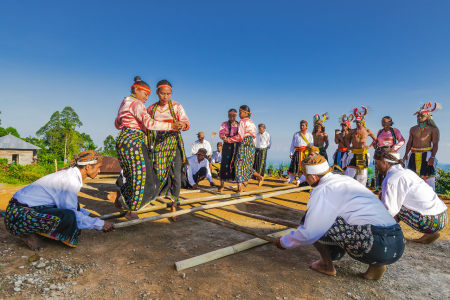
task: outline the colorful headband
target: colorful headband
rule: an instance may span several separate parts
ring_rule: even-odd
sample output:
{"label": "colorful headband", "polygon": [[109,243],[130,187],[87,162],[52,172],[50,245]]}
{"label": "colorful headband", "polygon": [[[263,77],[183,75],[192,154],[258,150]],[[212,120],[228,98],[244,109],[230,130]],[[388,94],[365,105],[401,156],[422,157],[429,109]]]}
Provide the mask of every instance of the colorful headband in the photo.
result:
{"label": "colorful headband", "polygon": [[363,121],[365,120],[365,116],[367,116],[369,112],[369,109],[367,107],[363,106],[360,107],[364,110],[361,113],[358,108],[354,108],[353,111],[355,119],[354,122],[359,121]]}
{"label": "colorful headband", "polygon": [[162,87],[167,87],[171,89],[172,91],[172,87],[169,85],[161,85],[157,86],[157,90],[158,89]]}
{"label": "colorful headband", "polygon": [[314,121],[314,125],[317,126],[315,125],[319,126],[323,126],[323,122],[325,122],[328,118],[329,120],[329,115],[330,114],[326,113],[321,116],[323,117],[321,120],[319,114],[316,114],[313,119]]}
{"label": "colorful headband", "polygon": [[228,112],[228,114],[232,114],[237,115],[237,112],[230,111],[232,112]]}
{"label": "colorful headband", "polygon": [[144,91],[148,92],[149,94],[151,93],[151,89],[148,87],[142,86],[144,85],[137,84],[133,84],[131,88],[137,88]]}
{"label": "colorful headband", "polygon": [[420,108],[418,110],[415,114],[415,115],[420,113],[421,114],[429,114],[437,109],[438,110],[442,110],[442,105],[439,103],[434,103],[434,107],[432,104],[432,102],[428,102],[430,103],[426,103]]}
{"label": "colorful headband", "polygon": [[339,119],[340,124],[343,125],[351,126],[351,122],[354,120],[354,116],[355,115],[351,114],[347,117],[346,113],[345,115],[344,113]]}
{"label": "colorful headband", "polygon": [[239,111],[243,111],[249,113],[251,115],[255,115],[253,113],[245,111],[246,110],[240,109],[239,110]]}

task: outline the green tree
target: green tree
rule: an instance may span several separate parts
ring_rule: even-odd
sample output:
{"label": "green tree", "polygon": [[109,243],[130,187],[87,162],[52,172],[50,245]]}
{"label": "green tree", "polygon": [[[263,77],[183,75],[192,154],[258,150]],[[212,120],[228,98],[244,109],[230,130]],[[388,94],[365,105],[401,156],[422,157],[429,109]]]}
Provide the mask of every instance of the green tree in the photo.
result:
{"label": "green tree", "polygon": [[8,127],[5,129],[1,127],[0,128],[0,137],[10,134],[18,138],[20,138],[20,136],[18,132],[15,128],[11,127]]}
{"label": "green tree", "polygon": [[83,151],[88,150],[96,150],[97,146],[96,146],[91,138],[88,134],[82,133],[81,132],[81,137],[83,141],[83,145],[82,149]]}
{"label": "green tree", "polygon": [[53,114],[48,122],[36,132],[37,137],[41,137],[45,140],[45,144],[51,153],[55,154],[59,160],[63,160],[64,158],[65,147],[67,147],[67,157],[69,162],[73,155],[78,154],[82,148],[84,143],[82,136],[76,129],[77,125],[79,127],[83,124],[74,110],[70,107],[65,107],[61,113],[57,111]]}
{"label": "green tree", "polygon": [[116,141],[112,135],[108,135],[110,136],[107,136],[103,143],[104,147],[103,146],[102,153],[103,155],[107,155],[115,157],[117,157],[116,148]]}

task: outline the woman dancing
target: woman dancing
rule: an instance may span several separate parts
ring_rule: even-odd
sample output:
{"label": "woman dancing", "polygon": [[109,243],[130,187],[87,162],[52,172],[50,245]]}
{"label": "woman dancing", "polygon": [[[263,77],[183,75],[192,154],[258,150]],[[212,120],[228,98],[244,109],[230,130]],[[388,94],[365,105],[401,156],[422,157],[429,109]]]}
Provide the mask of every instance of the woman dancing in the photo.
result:
{"label": "woman dancing", "polygon": [[235,180],[235,170],[232,163],[233,161],[235,147],[235,143],[229,143],[225,141],[229,138],[234,137],[238,132],[238,122],[236,121],[237,117],[237,111],[234,109],[230,109],[228,112],[228,121],[222,123],[219,133],[219,137],[225,142],[222,148],[222,157],[220,165],[220,169],[219,174],[221,182],[221,185],[218,192],[223,192],[224,186],[225,181],[229,182]]}

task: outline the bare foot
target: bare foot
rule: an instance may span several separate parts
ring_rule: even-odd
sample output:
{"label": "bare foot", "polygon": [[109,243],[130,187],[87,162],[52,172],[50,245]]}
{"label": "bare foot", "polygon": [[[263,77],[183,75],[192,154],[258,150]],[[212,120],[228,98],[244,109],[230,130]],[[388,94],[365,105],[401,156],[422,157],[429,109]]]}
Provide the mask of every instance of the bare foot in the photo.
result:
{"label": "bare foot", "polygon": [[331,276],[335,276],[336,275],[336,271],[333,264],[329,265],[327,265],[321,260],[316,260],[318,261],[313,261],[309,266],[310,268],[314,270]]}
{"label": "bare foot", "polygon": [[258,186],[262,186],[264,181],[264,178],[262,177],[261,176],[258,180]]}
{"label": "bare foot", "polygon": [[433,243],[435,241],[440,238],[440,233],[429,234],[425,233],[422,237],[418,239],[414,239],[413,241],[418,243],[429,244]]}
{"label": "bare foot", "polygon": [[42,249],[47,247],[47,243],[46,245],[39,237],[36,233],[31,233],[33,234],[20,236],[21,240],[32,250],[34,251]]}
{"label": "bare foot", "polygon": [[386,266],[384,265],[369,265],[369,267],[365,273],[359,273],[361,277],[371,280],[381,280],[386,270]]}
{"label": "bare foot", "polygon": [[289,180],[285,181],[287,182],[283,182],[286,184],[290,184],[292,182]]}
{"label": "bare foot", "polygon": [[248,181],[247,181],[243,183],[244,187],[247,187],[248,185]]}
{"label": "bare foot", "polygon": [[[174,222],[177,222],[181,220],[181,217],[179,216],[173,216],[172,219]],[[171,206],[171,211],[174,212],[178,211],[177,210],[177,206],[176,203],[173,203],[172,208]]]}
{"label": "bare foot", "polygon": [[222,187],[219,187],[218,191],[219,193],[223,193],[224,187],[225,186],[220,186]]}
{"label": "bare foot", "polygon": [[238,184],[238,188],[237,192],[240,193],[241,193],[243,189],[241,184]]}
{"label": "bare foot", "polygon": [[116,208],[121,209],[123,208],[122,205],[119,200],[120,196],[120,190],[117,191],[112,193],[109,193],[107,196],[108,200],[109,200],[113,203]]}
{"label": "bare foot", "polygon": [[296,183],[297,188],[298,186],[299,188],[300,183],[298,180]]}
{"label": "bare foot", "polygon": [[135,220],[140,218],[139,217],[137,213],[138,212],[132,211],[128,211],[125,216],[125,218],[126,218],[131,221],[131,220]]}

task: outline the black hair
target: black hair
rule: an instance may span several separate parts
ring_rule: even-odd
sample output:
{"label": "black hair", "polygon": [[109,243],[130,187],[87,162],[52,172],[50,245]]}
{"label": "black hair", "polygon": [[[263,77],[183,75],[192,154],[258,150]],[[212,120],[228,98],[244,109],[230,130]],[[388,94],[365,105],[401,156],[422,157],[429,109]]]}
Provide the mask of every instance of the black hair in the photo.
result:
{"label": "black hair", "polygon": [[237,113],[237,111],[233,108],[229,110],[228,113],[233,112]]}
{"label": "black hair", "polygon": [[219,142],[218,141],[217,146],[223,146],[223,143],[221,142]]}
{"label": "black hair", "polygon": [[386,116],[381,119],[384,119],[385,118],[391,121],[391,125],[395,124],[394,123],[391,117],[390,116]]}
{"label": "black hair", "polygon": [[[150,86],[147,83],[142,80],[141,79],[139,76],[136,76],[134,79],[134,84],[138,84],[149,88],[150,90]],[[135,92],[135,88],[132,87],[131,89],[131,93],[134,94]]]}
{"label": "black hair", "polygon": [[171,87],[173,86],[171,84],[168,80],[164,79],[162,80],[160,80],[157,84],[157,88],[158,90],[159,86],[163,85],[167,85]]}
{"label": "black hair", "polygon": [[243,105],[241,106],[240,107],[240,111],[242,109],[243,110],[249,113],[250,113],[250,109],[247,105]]}

